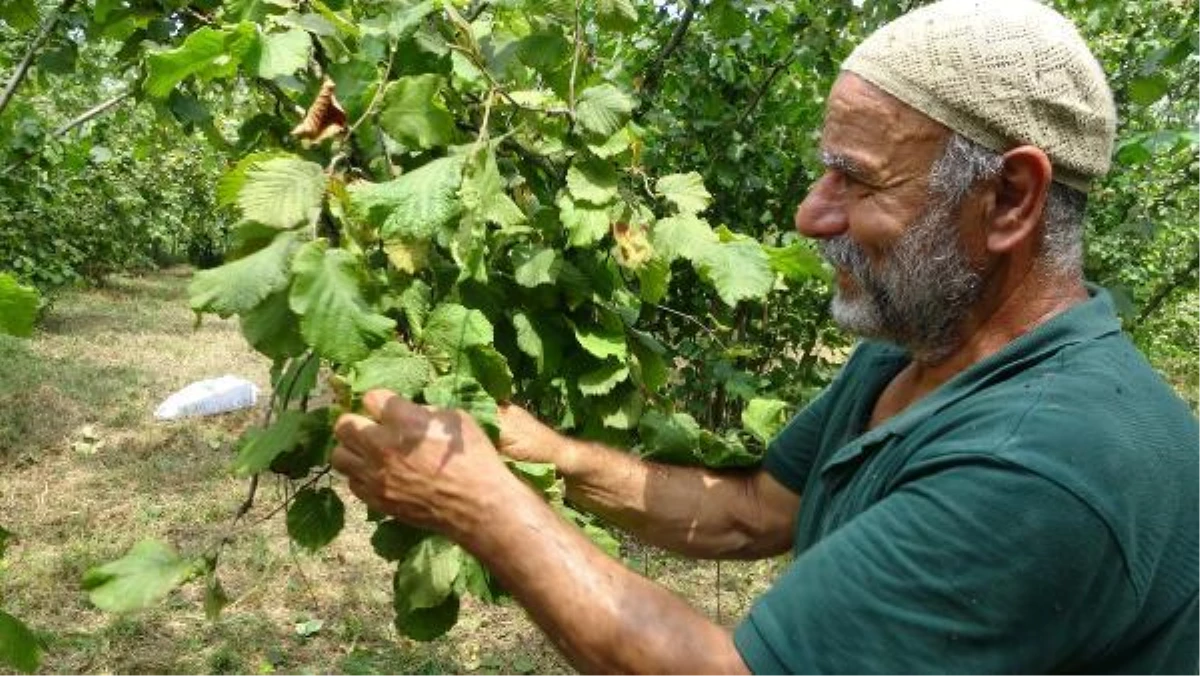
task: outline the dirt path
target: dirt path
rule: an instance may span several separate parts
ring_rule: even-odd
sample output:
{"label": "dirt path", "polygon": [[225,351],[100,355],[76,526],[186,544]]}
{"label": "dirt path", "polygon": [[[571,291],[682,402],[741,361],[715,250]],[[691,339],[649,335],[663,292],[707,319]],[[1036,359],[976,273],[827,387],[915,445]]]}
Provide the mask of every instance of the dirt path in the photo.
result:
{"label": "dirt path", "polygon": [[[92,608],[78,582],[86,569],[118,557],[141,538],[158,537],[187,552],[200,551],[227,532],[229,519],[245,495],[245,483],[229,476],[233,440],[261,413],[254,411],[173,423],[154,422],[151,411],[167,395],[190,382],[228,373],[249,378],[267,392],[269,362],[246,347],[236,323],[207,317],[198,329],[185,301],[188,270],[172,270],[144,277],[116,277],[104,288],[62,296],[32,341],[2,340],[0,350],[0,523],[20,537],[10,546],[0,572],[0,604],[43,634],[47,645],[44,673],[465,673],[476,672],[553,673],[568,668],[518,607],[483,606],[467,599],[457,628],[438,641],[422,644],[399,637],[391,626],[390,570],[371,550],[364,509],[347,495],[347,528],[332,545],[313,556],[290,548],[281,517],[243,533],[222,557],[219,577],[233,601],[216,623],[205,619],[198,583],[172,595],[158,608],[126,616],[110,616]],[[719,588],[714,563],[694,563],[652,553],[629,563],[686,596],[714,618],[721,598],[721,620],[732,625],[778,563],[724,565]],[[256,520],[284,500],[282,485],[267,479],[249,520]],[[313,618],[325,623],[316,635],[300,637],[295,626]]]}

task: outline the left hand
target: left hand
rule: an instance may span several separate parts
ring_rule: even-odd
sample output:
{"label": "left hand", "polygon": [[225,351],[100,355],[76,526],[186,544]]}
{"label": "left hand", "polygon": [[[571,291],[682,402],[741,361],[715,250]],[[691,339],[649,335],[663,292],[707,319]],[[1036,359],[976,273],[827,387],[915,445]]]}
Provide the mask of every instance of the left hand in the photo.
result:
{"label": "left hand", "polygon": [[362,400],[368,417],[351,414],[342,415],[336,423],[334,432],[340,443],[334,450],[331,460],[333,467],[347,478],[351,491],[372,508],[417,526],[456,536],[468,533],[504,503],[503,493],[516,481],[503,464],[488,437],[466,413],[450,410],[432,411],[386,390],[371,390]]}

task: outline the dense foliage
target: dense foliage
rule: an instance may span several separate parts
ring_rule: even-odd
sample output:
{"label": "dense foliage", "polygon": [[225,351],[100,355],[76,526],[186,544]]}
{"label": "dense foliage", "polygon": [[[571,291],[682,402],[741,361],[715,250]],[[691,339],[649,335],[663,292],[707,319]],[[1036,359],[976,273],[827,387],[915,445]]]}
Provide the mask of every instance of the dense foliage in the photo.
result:
{"label": "dense foliage", "polygon": [[[515,398],[572,433],[615,443],[664,460],[723,466],[751,464],[789,412],[825,383],[850,341],[829,324],[826,272],[791,227],[791,213],[820,168],[814,156],[824,97],[842,59],[861,36],[917,2],[521,0],[459,2],[359,0],[60,0],[54,3],[0,0],[0,66],[9,84],[0,100],[0,269],[45,290],[127,268],[188,259],[204,267],[191,286],[196,311],[239,318],[247,340],[275,363],[268,416],[240,440],[232,471],[250,478],[249,510],[260,473],[271,471],[295,483],[285,521],[295,542],[315,551],[338,535],[345,512],[327,473],[331,418],[380,385],[430,404],[463,407],[494,434],[496,401]],[[1057,5],[1076,19],[1112,78],[1122,119],[1116,170],[1092,196],[1088,276],[1118,292],[1136,338],[1178,377],[1195,379],[1197,24],[1195,2],[1116,4],[1065,0]],[[477,562],[448,541],[383,519],[372,542],[381,556],[395,562],[397,628],[408,636],[429,639],[453,625],[462,593],[490,599],[501,593]],[[225,538],[210,548],[143,542],[122,559],[90,571],[84,583],[98,607],[122,611],[154,602],[188,579],[204,577],[213,614],[225,603],[216,568]],[[511,468],[605,545],[605,533],[564,503],[552,468],[516,463]],[[0,634],[15,641],[20,622],[0,613]]]}

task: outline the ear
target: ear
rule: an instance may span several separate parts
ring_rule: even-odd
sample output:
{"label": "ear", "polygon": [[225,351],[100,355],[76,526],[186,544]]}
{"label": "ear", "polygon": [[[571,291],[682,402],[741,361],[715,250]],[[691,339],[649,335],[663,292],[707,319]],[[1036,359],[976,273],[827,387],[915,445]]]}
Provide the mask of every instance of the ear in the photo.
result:
{"label": "ear", "polygon": [[1004,154],[1004,163],[998,182],[994,206],[987,230],[987,246],[989,251],[995,253],[1009,253],[1022,246],[1028,246],[1031,254],[1038,240],[1038,230],[1041,225],[1044,207],[1052,176],[1051,162],[1045,152],[1038,147],[1026,145],[1015,148]]}

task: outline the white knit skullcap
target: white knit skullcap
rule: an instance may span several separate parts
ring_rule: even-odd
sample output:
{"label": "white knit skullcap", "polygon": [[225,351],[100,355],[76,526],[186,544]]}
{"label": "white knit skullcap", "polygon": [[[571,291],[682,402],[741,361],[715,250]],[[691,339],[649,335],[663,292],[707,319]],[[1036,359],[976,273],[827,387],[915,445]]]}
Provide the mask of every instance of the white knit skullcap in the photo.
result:
{"label": "white knit skullcap", "polygon": [[1031,0],[943,0],[912,11],[879,29],[854,50],[842,67],[971,140],[1000,153],[1023,144],[1036,145],[1048,154],[1054,169],[1054,180],[1087,192],[1091,180],[1108,172],[1115,134],[1116,114],[1111,91],[1101,68],[1072,23],[1048,7]]}

